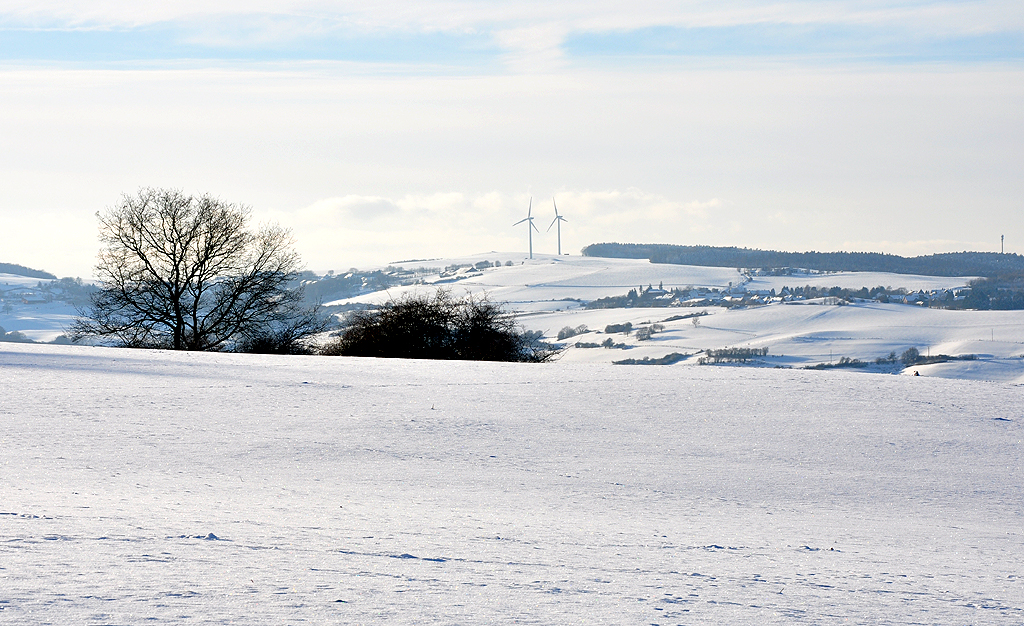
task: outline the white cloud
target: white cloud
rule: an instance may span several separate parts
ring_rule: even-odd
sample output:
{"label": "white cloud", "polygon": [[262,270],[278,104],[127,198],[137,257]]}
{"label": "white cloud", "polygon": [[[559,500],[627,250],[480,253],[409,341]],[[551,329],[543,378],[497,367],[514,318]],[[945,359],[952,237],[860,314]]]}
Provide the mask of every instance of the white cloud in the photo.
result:
{"label": "white cloud", "polygon": [[368,222],[378,221],[396,213],[400,210],[396,203],[386,198],[349,195],[348,196],[324,199],[295,212],[293,219],[297,224],[317,226],[324,225],[332,226],[354,222],[362,225]]}
{"label": "white cloud", "polygon": [[718,198],[702,201],[686,201],[672,200],[658,194],[648,193],[636,188],[623,190],[589,191],[573,193],[561,193],[557,195],[564,204],[573,206],[583,219],[612,226],[625,220],[639,222],[647,226],[656,224],[660,227],[676,229],[679,224],[690,224],[707,218],[709,209],[720,207],[722,203]]}
{"label": "white cloud", "polygon": [[270,29],[274,20],[304,22],[314,29],[331,23],[365,31],[470,32],[508,32],[556,23],[563,32],[625,30],[654,26],[707,27],[768,23],[902,25],[923,33],[948,32],[971,33],[1020,29],[1024,24],[1024,14],[1015,0],[980,0],[972,2],[935,1],[807,1],[693,0],[683,3],[670,0],[639,0],[627,4],[610,0],[545,2],[535,0],[502,2],[487,0],[391,0],[384,2],[301,0],[240,0],[213,3],[188,0],[169,2],[119,0],[73,1],[0,0],[0,19],[9,23],[78,27],[133,27],[173,21],[187,22],[208,19],[233,19],[262,16]]}
{"label": "white cloud", "polygon": [[[294,229],[300,250],[312,268],[337,269],[409,258],[526,248],[525,231],[511,224],[523,217],[531,194],[542,231],[552,219],[551,195],[569,221],[563,229],[563,250],[575,251],[592,242],[622,241],[743,246],[794,250],[842,248],[849,242],[920,242],[963,239],[960,249],[1007,234],[1007,251],[1023,251],[1017,217],[1024,192],[1024,82],[1015,68],[809,68],[770,64],[738,69],[676,67],[494,76],[376,75],[346,63],[279,68],[154,71],[91,71],[0,68],[0,124],[1,252],[2,260],[85,277],[96,259],[94,213],[141,186],[173,186],[252,205],[262,219],[275,219]],[[537,250],[554,251],[554,233],[536,238]]]}
{"label": "white cloud", "polygon": [[563,26],[556,23],[541,23],[528,26],[498,31],[494,34],[495,41],[506,52],[504,60],[507,65],[514,70],[530,72],[537,71],[551,71],[564,66],[565,58],[561,47],[568,30]]}

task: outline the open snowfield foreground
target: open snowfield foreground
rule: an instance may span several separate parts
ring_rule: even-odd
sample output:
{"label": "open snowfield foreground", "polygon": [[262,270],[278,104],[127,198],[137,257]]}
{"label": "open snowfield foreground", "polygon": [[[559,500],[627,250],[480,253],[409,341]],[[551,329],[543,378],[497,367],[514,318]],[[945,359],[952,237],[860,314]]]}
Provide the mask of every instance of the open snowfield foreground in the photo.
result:
{"label": "open snowfield foreground", "polygon": [[183,353],[3,343],[0,356],[0,624],[827,624],[1021,624],[1024,620],[1020,559],[1024,551],[1024,415],[1019,384],[841,372],[709,367],[621,367],[601,363],[495,364]]}

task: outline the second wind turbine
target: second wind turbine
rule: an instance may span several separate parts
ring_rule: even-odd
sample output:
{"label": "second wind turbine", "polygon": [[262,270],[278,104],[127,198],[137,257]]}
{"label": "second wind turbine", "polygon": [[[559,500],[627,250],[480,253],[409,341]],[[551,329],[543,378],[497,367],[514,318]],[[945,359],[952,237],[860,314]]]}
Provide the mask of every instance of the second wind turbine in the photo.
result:
{"label": "second wind turbine", "polygon": [[516,222],[513,226],[519,225],[524,222],[528,222],[529,246],[529,258],[533,260],[532,243],[532,232],[535,231],[540,232],[533,222],[532,211],[532,196],[531,198],[528,213],[528,217]]}
{"label": "second wind turbine", "polygon": [[554,197],[552,199],[555,213],[555,217],[551,224],[547,230],[549,232],[552,226],[557,225],[558,253],[559,257],[562,255],[561,248],[560,227],[562,222],[567,220],[562,216],[558,213],[557,208]]}

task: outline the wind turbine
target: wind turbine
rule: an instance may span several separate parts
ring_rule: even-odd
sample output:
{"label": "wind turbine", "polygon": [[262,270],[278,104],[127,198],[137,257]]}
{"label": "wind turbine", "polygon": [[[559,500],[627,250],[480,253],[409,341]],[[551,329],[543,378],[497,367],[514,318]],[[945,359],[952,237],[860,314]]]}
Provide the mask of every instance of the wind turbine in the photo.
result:
{"label": "wind turbine", "polygon": [[560,257],[561,253],[560,230],[561,222],[567,221],[563,216],[559,215],[555,201],[553,196],[553,202],[555,214],[555,217],[551,224],[547,230],[548,233],[553,225],[554,226],[557,222],[558,254]]}
{"label": "wind turbine", "polygon": [[513,226],[519,225],[524,222],[528,222],[529,246],[529,258],[533,260],[532,243],[532,233],[535,229],[539,233],[539,229],[533,224],[532,209],[532,196],[531,198],[528,213],[528,217],[516,222]]}

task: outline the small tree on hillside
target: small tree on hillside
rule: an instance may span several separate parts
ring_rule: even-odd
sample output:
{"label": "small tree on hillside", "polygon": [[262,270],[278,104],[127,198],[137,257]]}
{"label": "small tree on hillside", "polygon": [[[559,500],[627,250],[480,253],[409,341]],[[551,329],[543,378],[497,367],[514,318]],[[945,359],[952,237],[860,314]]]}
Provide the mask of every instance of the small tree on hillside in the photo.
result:
{"label": "small tree on hillside", "polygon": [[920,357],[919,350],[915,347],[910,347],[902,353],[900,359],[903,364],[908,367],[916,364]]}
{"label": "small tree on hillside", "polygon": [[272,225],[250,230],[250,208],[224,202],[209,195],[187,196],[180,191],[148,188],[122,198],[121,203],[98,214],[102,246],[96,271],[102,288],[92,295],[90,307],[72,324],[73,339],[91,336],[110,338],[127,347],[157,347],[181,350],[220,350],[247,346],[254,351],[293,352],[300,341],[326,328],[326,321],[302,304],[302,292],[288,288],[297,277],[301,262],[288,232]]}

